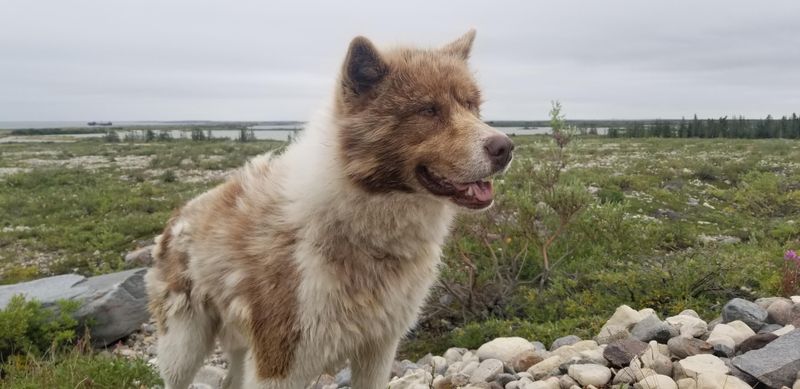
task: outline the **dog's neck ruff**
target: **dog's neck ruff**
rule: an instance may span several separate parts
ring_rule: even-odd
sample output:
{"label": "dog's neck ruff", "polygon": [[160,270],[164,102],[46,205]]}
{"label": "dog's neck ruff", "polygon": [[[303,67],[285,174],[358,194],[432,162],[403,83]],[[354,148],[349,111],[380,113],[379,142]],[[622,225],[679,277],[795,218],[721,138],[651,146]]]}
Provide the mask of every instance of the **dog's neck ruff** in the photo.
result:
{"label": "dog's neck ruff", "polygon": [[442,244],[449,230],[449,226],[456,212],[455,206],[445,200],[424,194],[396,192],[382,193],[369,193],[360,188],[344,174],[343,164],[338,153],[337,132],[335,121],[328,115],[321,115],[309,123],[296,143],[290,145],[281,159],[288,179],[283,182],[283,189],[291,207],[286,214],[295,225],[322,224],[328,225],[335,224],[376,244],[388,243],[396,239],[407,239],[413,230],[413,238]]}

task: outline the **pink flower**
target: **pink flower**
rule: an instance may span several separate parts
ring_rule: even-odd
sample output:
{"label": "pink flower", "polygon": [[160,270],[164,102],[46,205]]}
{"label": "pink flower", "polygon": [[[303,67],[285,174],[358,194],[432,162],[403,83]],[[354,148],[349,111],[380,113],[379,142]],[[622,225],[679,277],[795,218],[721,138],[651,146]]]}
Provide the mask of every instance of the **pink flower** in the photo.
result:
{"label": "pink flower", "polygon": [[800,256],[793,250],[787,250],[784,255],[784,259],[787,260],[791,261],[798,262],[800,263]]}

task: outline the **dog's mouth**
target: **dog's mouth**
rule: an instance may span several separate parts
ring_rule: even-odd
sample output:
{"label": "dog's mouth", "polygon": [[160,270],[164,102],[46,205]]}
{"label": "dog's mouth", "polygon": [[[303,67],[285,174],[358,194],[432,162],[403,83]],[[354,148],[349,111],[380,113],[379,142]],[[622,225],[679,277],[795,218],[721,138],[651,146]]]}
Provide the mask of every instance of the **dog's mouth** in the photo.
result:
{"label": "dog's mouth", "polygon": [[431,193],[437,196],[447,197],[457,205],[472,209],[482,209],[490,206],[493,201],[493,188],[491,178],[487,177],[473,182],[460,183],[452,181],[435,173],[425,166],[421,165],[416,168],[416,175],[419,182],[424,187]]}

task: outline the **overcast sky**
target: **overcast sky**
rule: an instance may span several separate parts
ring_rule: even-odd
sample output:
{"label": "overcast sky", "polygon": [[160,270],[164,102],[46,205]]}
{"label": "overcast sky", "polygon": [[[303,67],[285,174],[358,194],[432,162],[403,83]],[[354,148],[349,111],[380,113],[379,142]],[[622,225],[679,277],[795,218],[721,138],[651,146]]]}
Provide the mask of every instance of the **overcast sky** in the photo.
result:
{"label": "overcast sky", "polygon": [[336,74],[350,39],[362,33],[380,46],[398,43],[440,46],[475,26],[478,32],[471,62],[486,97],[483,113],[487,119],[545,119],[550,100],[561,99],[568,118],[678,118],[696,113],[702,117],[741,114],[752,117],[800,112],[800,1],[697,1],[446,1],[427,0],[286,2],[264,1],[133,0],[128,1],[0,0],[0,120],[304,120],[330,96]]}

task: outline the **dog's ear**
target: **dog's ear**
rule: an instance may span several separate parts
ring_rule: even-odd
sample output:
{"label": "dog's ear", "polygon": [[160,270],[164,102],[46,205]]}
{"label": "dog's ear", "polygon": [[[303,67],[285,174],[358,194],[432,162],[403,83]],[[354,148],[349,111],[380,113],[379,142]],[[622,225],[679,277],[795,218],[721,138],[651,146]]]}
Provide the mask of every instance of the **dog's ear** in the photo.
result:
{"label": "dog's ear", "polygon": [[447,53],[455,56],[461,59],[466,60],[469,58],[472,47],[473,42],[475,38],[476,33],[475,29],[470,29],[469,31],[459,38],[443,47],[442,50]]}
{"label": "dog's ear", "polygon": [[388,73],[388,66],[381,56],[379,52],[371,42],[366,37],[358,36],[351,41],[343,68],[343,86],[357,95],[363,94],[379,83]]}

